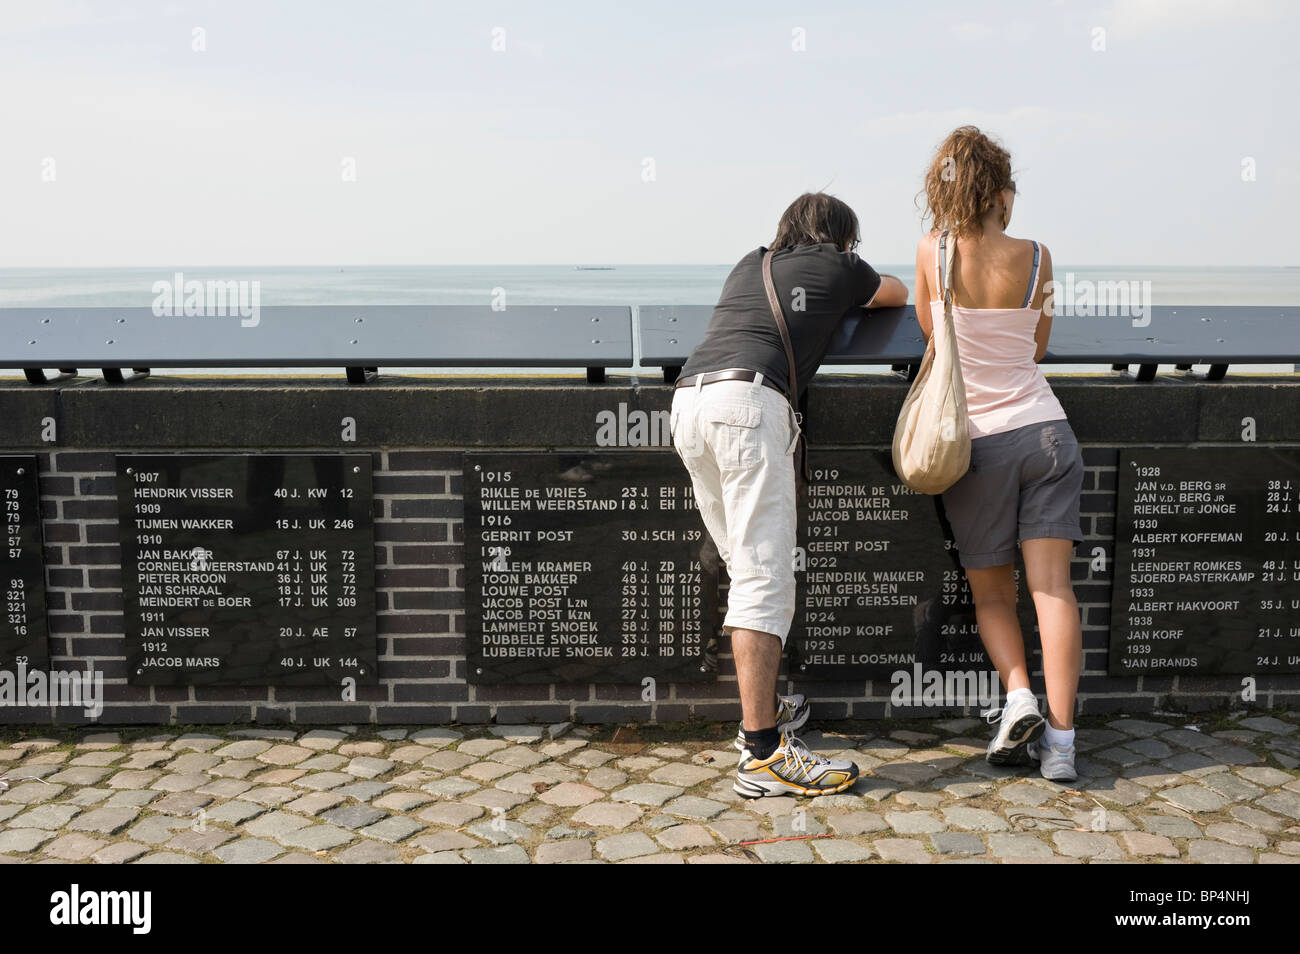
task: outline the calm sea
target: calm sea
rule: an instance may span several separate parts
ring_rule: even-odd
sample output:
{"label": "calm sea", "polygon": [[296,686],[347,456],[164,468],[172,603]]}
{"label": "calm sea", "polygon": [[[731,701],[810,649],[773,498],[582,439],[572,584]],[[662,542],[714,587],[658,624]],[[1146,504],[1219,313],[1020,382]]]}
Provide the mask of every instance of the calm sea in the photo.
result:
{"label": "calm sea", "polygon": [[[508,305],[588,305],[713,304],[731,265],[620,265],[608,270],[580,270],[572,266],[512,266],[178,267],[83,269],[0,269],[0,307],[151,306],[154,283],[181,271],[186,279],[259,281],[262,305],[353,304],[489,305],[497,289],[505,289]],[[1056,263],[1056,278],[1063,283],[1071,271],[1076,282],[1150,282],[1151,305],[1300,305],[1300,268],[1132,266],[1091,266],[1074,268]],[[281,372],[262,369],[230,372],[241,374],[338,374],[337,369],[295,369]],[[910,265],[878,265],[881,271],[899,276],[911,289],[914,268]],[[470,373],[509,373],[510,369],[437,369],[437,374]],[[1259,371],[1292,371],[1290,364],[1250,368]],[[385,369],[389,373],[430,373],[430,369]],[[1054,365],[1051,374],[1087,370]],[[880,369],[874,368],[836,368],[836,374]],[[166,369],[167,375],[184,374],[188,369]],[[193,373],[220,374],[220,370],[202,369]]]}

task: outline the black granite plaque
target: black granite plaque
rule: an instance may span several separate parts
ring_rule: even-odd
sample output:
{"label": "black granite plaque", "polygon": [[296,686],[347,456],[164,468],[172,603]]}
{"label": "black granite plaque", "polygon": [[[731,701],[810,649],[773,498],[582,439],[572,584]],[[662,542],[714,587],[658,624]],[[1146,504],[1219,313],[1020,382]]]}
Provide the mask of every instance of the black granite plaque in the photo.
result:
{"label": "black granite plaque", "polygon": [[1110,674],[1184,673],[1227,674],[1300,673],[1300,450],[1245,447],[1137,449],[1120,452],[1109,661]]}
{"label": "black granite plaque", "polygon": [[[894,473],[888,450],[814,448],[809,451],[813,480],[808,489],[806,509],[800,515],[796,561],[797,607],[787,647],[791,676],[840,679],[889,678],[902,670],[914,675],[918,664],[926,671],[986,672],[993,669],[982,647],[969,590],[940,498],[910,491]],[[1037,628],[1032,604],[1021,585],[1019,615],[1028,650],[1037,649]],[[1017,580],[1024,572],[1017,563]]]}
{"label": "black granite plaque", "polygon": [[471,683],[642,683],[647,678],[681,681],[712,678],[715,669],[710,641],[717,615],[716,556],[694,504],[688,475],[673,451],[613,452],[598,453],[469,453],[464,454],[467,665]]}
{"label": "black granite plaque", "polygon": [[47,669],[49,664],[44,577],[43,545],[36,460],[34,456],[0,456],[0,492],[3,496],[6,537],[1,572],[5,593],[5,617],[0,632],[0,667],[12,672],[21,664],[30,670]]}
{"label": "black granite plaque", "polygon": [[181,455],[118,455],[117,470],[128,680],[139,685],[339,686],[350,677],[357,685],[377,682],[371,466],[369,455]]}

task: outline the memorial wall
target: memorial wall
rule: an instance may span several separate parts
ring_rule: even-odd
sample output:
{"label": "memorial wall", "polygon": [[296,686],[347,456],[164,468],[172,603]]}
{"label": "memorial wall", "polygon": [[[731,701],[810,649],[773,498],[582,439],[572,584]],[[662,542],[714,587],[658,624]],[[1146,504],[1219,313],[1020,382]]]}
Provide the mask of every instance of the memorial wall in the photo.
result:
{"label": "memorial wall", "polygon": [[[159,376],[117,387],[89,379],[43,387],[0,384],[0,491],[5,499],[5,625],[0,631],[0,676],[44,673],[51,687],[77,673],[103,680],[103,723],[401,723],[728,720],[739,717],[729,647],[719,633],[726,574],[694,508],[689,480],[667,441],[668,386],[625,377],[596,385],[559,380],[384,378],[360,387],[329,379],[187,380]],[[1074,577],[1084,624],[1085,664],[1079,695],[1083,712],[1199,710],[1251,695],[1260,706],[1300,700],[1300,384],[1282,377],[1204,382],[1172,375],[1144,384],[1110,377],[1053,379],[1081,444],[1087,469]],[[799,600],[787,652],[785,688],[812,696],[817,719],[940,715],[954,710],[896,693],[899,683],[928,672],[988,672],[969,596],[939,500],[907,491],[891,471],[887,446],[906,385],[896,380],[821,377],[811,387],[809,431],[813,474],[794,555]],[[16,703],[0,691],[0,722],[84,723],[82,707]],[[1019,614],[1029,647],[1038,643],[1028,595]]]}

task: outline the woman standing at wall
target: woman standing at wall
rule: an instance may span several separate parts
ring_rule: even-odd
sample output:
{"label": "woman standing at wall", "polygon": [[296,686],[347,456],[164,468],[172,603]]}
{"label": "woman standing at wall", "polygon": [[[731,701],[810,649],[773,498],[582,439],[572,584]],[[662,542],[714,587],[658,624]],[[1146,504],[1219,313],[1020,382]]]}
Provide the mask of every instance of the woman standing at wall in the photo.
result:
{"label": "woman standing at wall", "polygon": [[[919,242],[916,260],[917,317],[928,339],[934,315],[943,315],[942,281],[944,257],[953,255],[953,319],[965,384],[972,442],[970,471],[942,496],[973,597],[981,638],[1006,690],[1006,705],[987,714],[1000,722],[986,756],[993,764],[1020,764],[1037,757],[1043,777],[1062,781],[1075,778],[1073,721],[1081,661],[1081,626],[1069,568],[1075,544],[1082,541],[1078,508],[1084,470],[1080,450],[1065,414],[1037,364],[1046,351],[1052,323],[1051,258],[1045,245],[1006,234],[1016,193],[1008,152],[972,125],[956,129],[941,144],[927,172],[923,192],[933,230]],[[1032,690],[1016,608],[1016,583],[1013,570],[1018,543],[1039,622],[1048,708],[1046,724]]]}

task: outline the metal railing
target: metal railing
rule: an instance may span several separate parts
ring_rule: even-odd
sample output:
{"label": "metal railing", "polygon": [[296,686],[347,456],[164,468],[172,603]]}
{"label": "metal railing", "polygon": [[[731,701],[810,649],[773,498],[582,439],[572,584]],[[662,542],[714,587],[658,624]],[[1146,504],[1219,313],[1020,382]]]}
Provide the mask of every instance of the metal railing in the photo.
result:
{"label": "metal railing", "polygon": [[[247,316],[161,316],[148,308],[0,308],[0,368],[21,369],[30,383],[43,384],[77,374],[80,368],[99,368],[105,381],[118,384],[148,375],[152,368],[245,368],[342,367],[351,383],[371,381],[381,367],[585,368],[588,382],[603,382],[607,368],[660,367],[665,381],[674,381],[687,357],[703,337],[712,312],[711,306],[517,306],[499,311],[487,306],[266,306]],[[1300,308],[1263,306],[1153,306],[1134,316],[1056,315],[1044,364],[1096,365],[1122,369],[1138,365],[1137,380],[1151,380],[1162,363],[1189,372],[1194,365],[1209,365],[1206,380],[1221,380],[1231,364],[1297,364],[1300,360]],[[912,307],[851,312],[842,319],[824,363],[828,365],[885,365],[910,377],[916,372],[925,344]]]}

